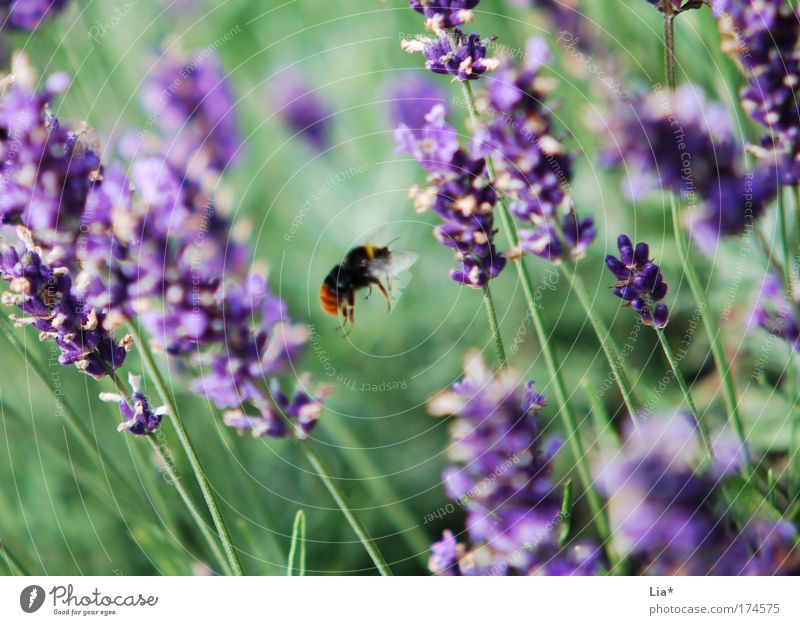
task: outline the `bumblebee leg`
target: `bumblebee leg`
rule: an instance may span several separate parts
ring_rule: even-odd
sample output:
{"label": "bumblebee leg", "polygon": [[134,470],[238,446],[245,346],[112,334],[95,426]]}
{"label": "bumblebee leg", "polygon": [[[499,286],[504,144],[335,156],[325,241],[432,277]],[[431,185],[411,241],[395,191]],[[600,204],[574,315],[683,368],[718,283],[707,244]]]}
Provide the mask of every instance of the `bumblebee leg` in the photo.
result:
{"label": "bumblebee leg", "polygon": [[368,300],[372,293],[372,286],[370,283],[368,286],[368,292],[364,299],[365,301]]}
{"label": "bumblebee leg", "polygon": [[371,278],[370,283],[376,285],[387,302],[390,310],[391,310],[391,299],[389,293],[380,281],[380,280],[376,278]]}

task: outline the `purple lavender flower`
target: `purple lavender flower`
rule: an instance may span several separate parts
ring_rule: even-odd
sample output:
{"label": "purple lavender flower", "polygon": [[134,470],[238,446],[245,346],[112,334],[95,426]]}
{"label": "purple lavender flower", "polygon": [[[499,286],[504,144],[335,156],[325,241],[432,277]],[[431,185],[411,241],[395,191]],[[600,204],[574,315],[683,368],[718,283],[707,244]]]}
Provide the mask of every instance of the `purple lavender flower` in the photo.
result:
{"label": "purple lavender flower", "polygon": [[143,105],[157,125],[162,136],[162,151],[173,166],[193,180],[201,180],[209,172],[220,172],[227,168],[241,152],[241,147],[233,93],[217,57],[205,50],[190,58],[164,53],[154,65],[143,88],[142,95]]}
{"label": "purple lavender flower", "polygon": [[[0,224],[13,227],[28,250],[19,254],[13,246],[3,254],[0,270],[11,286],[3,301],[20,307],[27,317],[16,322],[34,326],[60,346],[62,364],[73,364],[98,379],[122,364],[131,339],[116,343],[111,332],[137,313],[161,348],[194,364],[211,364],[191,386],[221,407],[245,409],[271,402],[271,411],[296,424],[297,435],[308,435],[321,409],[322,391],[296,392],[290,399],[280,392],[276,376],[286,373],[308,339],[306,326],[289,323],[284,304],[268,292],[264,278],[249,273],[250,248],[232,236],[232,226],[205,191],[202,177],[188,174],[199,161],[212,173],[232,158],[230,135],[200,138],[199,131],[227,128],[228,108],[214,95],[213,66],[191,65],[180,70],[159,124],[167,133],[183,127],[195,136],[186,145],[196,149],[190,160],[157,153],[140,158],[131,166],[130,177],[117,165],[105,170],[82,138],[49,115],[46,102],[67,83],[60,74],[48,81],[48,90],[34,94],[24,62],[15,67],[16,80],[0,97],[0,182]],[[157,426],[158,414],[133,392],[138,401],[121,408],[128,431],[144,435]],[[191,104],[199,89],[207,96]],[[268,433],[288,435],[286,427]],[[176,118],[185,113],[184,124]]]}
{"label": "purple lavender flower", "polygon": [[2,296],[2,304],[17,306],[25,316],[13,318],[16,326],[34,326],[40,333],[41,340],[54,340],[61,352],[59,362],[63,365],[73,364],[80,370],[97,379],[122,366],[131,343],[130,337],[126,337],[119,342],[103,327],[104,315],[93,308],[87,307],[75,292],[69,270],[64,267],[53,267],[45,263],[37,252],[29,249],[18,252],[14,246],[8,246],[0,255],[0,272],[10,288]]}
{"label": "purple lavender flower", "polygon": [[271,106],[290,130],[308,142],[311,147],[318,151],[324,151],[330,147],[332,131],[332,114],[328,106],[303,77],[287,69],[279,71],[270,81],[268,99]]}
{"label": "purple lavender flower", "polygon": [[68,0],[0,0],[0,30],[5,27],[22,30],[33,31],[41,26],[54,15],[64,9],[68,3]]}
{"label": "purple lavender flower", "polygon": [[723,36],[723,49],[739,61],[748,79],[748,86],[741,91],[743,106],[750,116],[770,132],[761,140],[766,148],[760,155],[777,161],[783,184],[793,184],[800,179],[800,116],[798,95],[800,91],[800,55],[797,51],[797,45],[800,40],[800,18],[795,8],[782,0],[761,0],[757,2],[741,0],[712,0],[712,10],[718,18]]}
{"label": "purple lavender flower", "polygon": [[481,38],[476,32],[467,36],[457,28],[452,31],[452,41],[449,33],[444,32],[434,38],[420,37],[402,42],[403,50],[410,53],[417,52],[422,52],[426,59],[426,68],[436,74],[449,74],[462,81],[476,79],[486,72],[494,71],[499,65],[498,60],[487,57],[487,46],[490,40]]}
{"label": "purple lavender flower", "polygon": [[545,404],[545,398],[535,391],[532,383],[522,384],[515,373],[507,368],[494,375],[476,352],[467,356],[464,379],[429,401],[429,411],[436,416],[453,415],[449,456],[455,462],[444,471],[443,479],[448,496],[462,504],[467,511],[467,533],[474,548],[469,551],[458,545],[449,531],[442,541],[433,546],[432,571],[443,574],[480,574],[503,575],[512,573],[581,574],[599,571],[599,550],[585,546],[586,558],[577,558],[574,549],[561,550],[555,532],[561,521],[561,495],[550,479],[550,465],[553,445],[544,443],[537,425],[537,413]]}
{"label": "purple lavender flower", "polygon": [[720,103],[707,103],[701,91],[693,86],[687,85],[678,89],[674,95],[658,89],[646,97],[633,98],[628,110],[620,109],[612,119],[614,148],[605,149],[600,162],[605,166],[615,166],[623,163],[630,172],[625,190],[628,195],[638,195],[655,190],[667,190],[680,194],[686,204],[698,207],[693,216],[692,233],[696,241],[705,249],[713,247],[719,237],[738,234],[762,214],[776,192],[775,174],[767,168],[760,168],[750,172],[744,171],[741,165],[743,147],[735,141],[729,117]]}
{"label": "purple lavender flower", "polygon": [[409,5],[416,11],[427,17],[426,28],[437,32],[441,30],[455,27],[472,21],[474,15],[471,9],[475,8],[480,0],[409,0]]}
{"label": "purple lavender flower", "polygon": [[787,342],[794,351],[800,351],[800,324],[797,319],[796,304],[787,294],[782,285],[780,279],[770,272],[763,280],[750,321],[750,328],[759,327]]}
{"label": "purple lavender flower", "polygon": [[130,400],[120,394],[114,393],[100,393],[100,400],[117,403],[124,422],[117,427],[120,432],[126,431],[134,435],[149,435],[157,429],[161,422],[163,416],[168,413],[165,406],[152,409],[147,398],[141,391],[141,380],[139,376],[129,374],[129,383],[132,389]]}
{"label": "purple lavender flower", "polygon": [[629,435],[621,451],[601,463],[596,472],[598,481],[607,496],[614,549],[632,562],[645,574],[738,575],[768,570],[772,573],[788,573],[798,568],[798,555],[794,543],[794,530],[787,523],[757,520],[737,530],[724,515],[728,506],[717,506],[717,486],[735,466],[728,464],[710,467],[701,473],[697,467],[703,453],[694,422],[688,416],[677,414],[669,417],[652,417],[642,421]]}
{"label": "purple lavender flower", "polygon": [[596,235],[593,217],[579,218],[570,203],[567,192],[572,173],[572,157],[564,152],[559,142],[553,137],[550,112],[546,104],[546,96],[552,88],[552,83],[540,75],[540,70],[551,57],[544,39],[533,37],[527,43],[524,65],[517,67],[510,61],[503,64],[488,88],[488,101],[490,124],[474,141],[476,152],[481,155],[493,154],[499,165],[497,184],[511,199],[511,210],[524,224],[534,226],[520,231],[520,246],[522,250],[559,263],[567,253],[573,261],[582,258]]}
{"label": "purple lavender flower", "polygon": [[445,111],[443,105],[436,105],[426,117],[427,123],[423,129],[416,132],[402,124],[395,132],[399,153],[410,152],[430,174],[428,188],[413,187],[411,196],[419,213],[432,208],[445,222],[433,231],[438,241],[455,252],[461,268],[450,272],[450,278],[461,284],[475,288],[481,288],[502,271],[507,259],[495,249],[493,239],[494,235],[493,208],[498,198],[486,176],[486,159],[473,159],[460,147],[455,130],[444,121]]}
{"label": "purple lavender flower", "polygon": [[56,74],[48,78],[44,91],[34,92],[35,74],[24,58],[17,55],[13,70],[14,82],[7,85],[0,104],[0,225],[23,225],[31,231],[37,244],[47,251],[47,259],[50,264],[62,265],[75,254],[75,245],[88,195],[101,176],[102,171],[98,157],[79,133],[62,124],[49,113],[48,104],[53,96],[66,88],[69,79],[63,74]]}
{"label": "purple lavender flower", "polygon": [[392,77],[387,86],[385,97],[387,103],[389,123],[393,129],[402,125],[414,132],[422,130],[426,124],[426,117],[435,105],[441,105],[446,110],[446,94],[430,79],[415,73],[402,75],[399,79]]}
{"label": "purple lavender flower", "polygon": [[649,259],[649,246],[645,243],[637,243],[635,248],[627,235],[621,234],[617,240],[620,258],[607,254],[605,261],[607,267],[617,280],[613,288],[614,294],[623,300],[638,313],[645,324],[660,328],[665,327],[668,321],[669,312],[667,306],[658,302],[666,296],[668,288],[664,281],[659,267]]}

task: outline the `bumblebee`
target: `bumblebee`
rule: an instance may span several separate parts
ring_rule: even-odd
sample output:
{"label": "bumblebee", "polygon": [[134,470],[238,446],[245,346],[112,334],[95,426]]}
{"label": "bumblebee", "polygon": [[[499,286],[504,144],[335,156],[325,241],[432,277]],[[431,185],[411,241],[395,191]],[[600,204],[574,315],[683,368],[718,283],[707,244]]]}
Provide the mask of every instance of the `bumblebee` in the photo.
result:
{"label": "bumblebee", "polygon": [[391,295],[391,280],[392,276],[408,268],[416,259],[416,255],[406,252],[393,252],[388,246],[362,245],[349,250],[342,263],[334,267],[324,280],[320,290],[320,306],[325,313],[338,317],[341,312],[343,319],[343,328],[352,329],[354,322],[355,296],[356,292],[365,288],[369,290],[365,299],[371,295],[373,287],[377,288],[386,300],[390,310],[392,306]]}

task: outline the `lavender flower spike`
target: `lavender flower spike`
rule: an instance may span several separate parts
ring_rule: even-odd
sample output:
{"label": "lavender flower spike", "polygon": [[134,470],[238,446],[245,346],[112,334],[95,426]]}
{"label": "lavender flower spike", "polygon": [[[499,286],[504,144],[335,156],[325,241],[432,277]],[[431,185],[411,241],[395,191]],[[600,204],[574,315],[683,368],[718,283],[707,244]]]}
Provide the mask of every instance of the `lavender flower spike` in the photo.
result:
{"label": "lavender flower spike", "polygon": [[731,508],[719,500],[718,484],[738,469],[729,457],[740,458],[740,449],[728,454],[715,453],[715,464],[702,472],[697,467],[702,453],[694,421],[686,415],[676,413],[668,416],[650,416],[629,433],[621,451],[616,451],[597,466],[596,479],[607,496],[614,549],[638,566],[637,574],[666,575],[731,575],[796,574],[800,565],[800,552],[795,545],[796,531],[788,522],[767,520],[757,516],[738,527],[734,519],[727,518]]}
{"label": "lavender flower spike", "polygon": [[497,196],[486,175],[486,161],[482,158],[472,159],[459,144],[456,131],[445,122],[445,108],[437,104],[426,117],[425,128],[415,131],[401,124],[395,132],[399,152],[409,152],[431,175],[427,189],[412,188],[410,195],[419,213],[431,209],[446,222],[436,227],[433,234],[441,244],[453,250],[461,268],[450,272],[451,279],[466,286],[480,288],[499,275],[506,265],[506,257],[497,251],[494,244],[493,208],[497,200]]}
{"label": "lavender flower spike", "polygon": [[490,40],[482,39],[476,32],[466,36],[457,28],[452,31],[452,39],[449,33],[443,32],[437,38],[420,37],[410,40],[404,40],[401,45],[404,51],[409,53],[422,52],[426,59],[426,68],[437,74],[448,74],[453,76],[455,80],[463,81],[476,79],[486,72],[494,71],[499,65],[499,61],[493,58],[487,58],[487,46]]}
{"label": "lavender flower spike", "polygon": [[130,401],[120,394],[103,392],[99,396],[102,401],[117,403],[124,421],[117,427],[120,432],[126,431],[135,435],[149,435],[157,429],[163,416],[168,413],[165,405],[151,410],[147,397],[141,391],[141,378],[129,373],[129,383],[132,389]]}
{"label": "lavender flower spike", "polygon": [[664,281],[659,267],[649,259],[649,246],[645,243],[637,243],[635,248],[627,235],[621,234],[617,241],[620,257],[607,255],[605,261],[607,267],[617,280],[613,288],[614,294],[623,300],[638,313],[645,324],[660,328],[665,327],[668,321],[669,312],[667,306],[658,302],[666,296],[668,287]]}
{"label": "lavender flower spike", "polygon": [[474,17],[472,9],[476,7],[480,0],[409,0],[409,4],[413,9],[426,17],[426,28],[435,32],[455,27],[470,22]]}
{"label": "lavender flower spike", "polygon": [[600,571],[599,549],[585,546],[561,549],[556,530],[561,520],[561,492],[550,480],[550,459],[560,445],[544,441],[539,431],[537,419],[538,412],[546,403],[544,397],[536,392],[532,382],[523,385],[514,371],[505,369],[496,374],[489,370],[479,353],[474,352],[467,355],[464,379],[429,401],[429,411],[435,416],[453,415],[450,446],[448,452],[453,464],[444,471],[443,480],[447,494],[467,509],[467,534],[473,546],[469,551],[457,544],[452,534],[446,532],[443,540],[433,546],[432,571],[441,574],[485,575],[530,574],[592,574]]}

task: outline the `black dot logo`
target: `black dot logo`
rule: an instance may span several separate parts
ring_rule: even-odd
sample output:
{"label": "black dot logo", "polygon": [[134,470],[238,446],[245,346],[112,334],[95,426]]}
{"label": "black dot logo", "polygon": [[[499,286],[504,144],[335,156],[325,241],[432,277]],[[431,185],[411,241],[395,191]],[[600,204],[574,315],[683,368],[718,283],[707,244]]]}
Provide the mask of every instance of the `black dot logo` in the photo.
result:
{"label": "black dot logo", "polygon": [[40,609],[44,602],[45,598],[45,592],[43,588],[37,585],[30,585],[22,590],[20,597],[20,605],[22,610],[27,613],[33,613]]}

